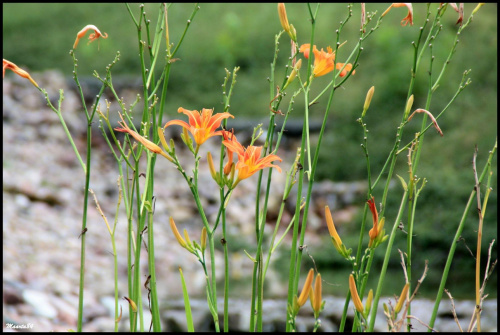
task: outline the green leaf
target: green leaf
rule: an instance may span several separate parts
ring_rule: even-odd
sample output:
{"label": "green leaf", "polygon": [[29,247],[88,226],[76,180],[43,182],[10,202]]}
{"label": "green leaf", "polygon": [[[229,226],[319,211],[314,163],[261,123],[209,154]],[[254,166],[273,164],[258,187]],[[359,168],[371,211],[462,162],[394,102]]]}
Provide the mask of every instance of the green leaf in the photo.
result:
{"label": "green leaf", "polygon": [[187,324],[188,332],[194,332],[194,326],[193,322],[189,297],[186,286],[182,270],[179,266],[179,268],[182,284],[183,293],[184,299],[185,309]]}

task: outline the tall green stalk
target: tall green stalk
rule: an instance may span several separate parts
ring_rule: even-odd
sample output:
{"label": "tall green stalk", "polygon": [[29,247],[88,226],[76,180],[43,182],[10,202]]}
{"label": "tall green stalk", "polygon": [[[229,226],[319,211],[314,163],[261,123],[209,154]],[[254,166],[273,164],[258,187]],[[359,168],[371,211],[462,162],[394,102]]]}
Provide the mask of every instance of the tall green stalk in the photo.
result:
{"label": "tall green stalk", "polygon": [[[454,255],[455,250],[461,236],[463,229],[465,225],[466,218],[468,214],[473,201],[476,194],[475,186],[470,195],[463,213],[462,218],[459,224],[455,235],[452,241],[440,284],[437,294],[433,310],[429,324],[429,332],[433,328],[440,304],[447,279],[448,275]],[[497,140],[492,149],[489,153],[489,157],[478,180],[478,184],[480,184],[486,175],[491,166],[491,163],[497,149]]]}

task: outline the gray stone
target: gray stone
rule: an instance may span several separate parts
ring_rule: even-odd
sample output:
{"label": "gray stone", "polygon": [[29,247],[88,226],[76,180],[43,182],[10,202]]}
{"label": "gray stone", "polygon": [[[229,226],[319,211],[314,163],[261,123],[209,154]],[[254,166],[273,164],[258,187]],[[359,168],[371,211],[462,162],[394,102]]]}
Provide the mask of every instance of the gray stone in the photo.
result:
{"label": "gray stone", "polygon": [[54,319],[57,315],[57,311],[51,303],[49,295],[43,292],[36,291],[29,289],[23,290],[23,297],[26,302],[34,308],[34,312],[38,315],[50,319]]}

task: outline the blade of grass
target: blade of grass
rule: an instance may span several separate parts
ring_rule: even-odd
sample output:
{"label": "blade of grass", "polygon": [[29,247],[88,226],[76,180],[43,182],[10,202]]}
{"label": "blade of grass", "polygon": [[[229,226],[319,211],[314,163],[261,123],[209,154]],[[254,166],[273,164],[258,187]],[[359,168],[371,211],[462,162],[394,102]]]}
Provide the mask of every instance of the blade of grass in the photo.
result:
{"label": "blade of grass", "polygon": [[181,278],[182,286],[184,301],[186,317],[187,325],[188,332],[194,332],[194,326],[192,316],[191,308],[189,298],[185,281],[181,267],[179,267],[179,270]]}

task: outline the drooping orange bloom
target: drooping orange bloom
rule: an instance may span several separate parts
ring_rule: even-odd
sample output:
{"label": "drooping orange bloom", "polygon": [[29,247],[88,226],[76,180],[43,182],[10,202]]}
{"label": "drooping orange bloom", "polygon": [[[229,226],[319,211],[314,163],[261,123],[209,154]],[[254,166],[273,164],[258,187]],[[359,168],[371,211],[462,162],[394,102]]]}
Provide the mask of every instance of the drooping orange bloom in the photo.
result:
{"label": "drooping orange bloom", "polygon": [[267,167],[274,167],[281,173],[281,169],[279,166],[272,164],[272,161],[278,160],[283,161],[278,155],[271,154],[261,158],[262,146],[255,146],[251,145],[245,148],[239,143],[234,135],[229,139],[222,142],[230,152],[236,153],[238,156],[238,161],[235,167],[238,171],[238,175],[237,179],[233,185],[234,188],[238,182],[249,177],[258,171]]}
{"label": "drooping orange bloom", "polygon": [[391,8],[402,7],[407,7],[408,9],[408,15],[401,21],[401,25],[404,26],[406,26],[409,22],[411,26],[412,24],[413,26],[413,13],[412,4],[410,3],[392,3],[390,7],[381,15],[381,17],[385,16],[387,14]]}
{"label": "drooping orange bloom", "polygon": [[[319,51],[314,44],[313,49],[314,58],[313,73],[314,77],[317,77],[325,75],[330,72],[333,71],[334,67],[338,70],[342,69],[344,67],[344,63],[335,63],[335,54],[331,47],[327,47],[327,51],[324,51],[323,48]],[[309,58],[310,50],[310,44],[302,44],[298,51],[304,53],[305,59]],[[340,74],[340,77],[346,76],[345,75],[352,70],[352,64],[345,64],[345,67]],[[352,72],[355,74],[355,71]]]}
{"label": "drooping orange bloom", "polygon": [[15,64],[5,59],[3,59],[3,78],[5,75],[5,69],[9,69],[18,75],[29,80],[32,84],[38,88],[39,88],[38,84],[32,78],[29,74],[29,73],[24,70],[20,68]]}
{"label": "drooping orange bloom", "polygon": [[177,112],[187,114],[189,118],[189,124],[180,120],[172,120],[166,123],[164,129],[171,125],[179,125],[191,132],[198,147],[209,138],[213,136],[221,135],[223,131],[216,131],[216,129],[220,127],[222,120],[230,117],[234,119],[234,116],[226,112],[222,113],[218,113],[212,116],[213,109],[202,108],[202,112],[188,110],[180,107]]}
{"label": "drooping orange bloom", "polygon": [[172,158],[165,153],[159,146],[147,139],[128,127],[121,114],[120,113],[120,117],[122,121],[120,122],[119,123],[122,128],[114,128],[115,131],[128,133],[129,134],[134,137],[137,141],[144,145],[147,149],[157,154],[159,154],[163,156],[169,160],[170,161],[172,161]]}
{"label": "drooping orange bloom", "polygon": [[[461,25],[463,20],[464,8],[464,3],[460,3],[458,8],[456,3],[448,3],[459,15],[459,17],[456,23]],[[440,8],[444,6],[443,5],[446,3],[440,3]],[[474,14],[473,12],[472,16]]]}
{"label": "drooping orange bloom", "polygon": [[79,33],[78,31],[77,37],[74,43],[73,49],[76,49],[80,39],[84,37],[88,30],[94,30],[94,33],[90,34],[89,37],[89,43],[101,37],[103,38],[107,38],[109,34],[105,33],[101,33],[99,29],[94,25],[86,25]]}

